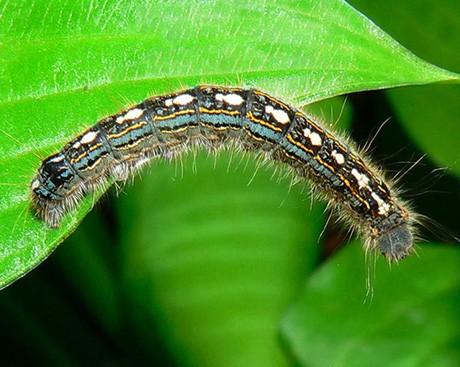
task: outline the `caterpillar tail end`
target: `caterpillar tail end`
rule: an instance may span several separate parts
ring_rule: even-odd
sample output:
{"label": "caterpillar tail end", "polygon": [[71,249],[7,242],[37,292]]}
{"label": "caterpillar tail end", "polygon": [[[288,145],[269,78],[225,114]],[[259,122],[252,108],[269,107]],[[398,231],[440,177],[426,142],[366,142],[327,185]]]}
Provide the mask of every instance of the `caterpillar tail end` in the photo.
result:
{"label": "caterpillar tail end", "polygon": [[390,262],[398,261],[401,260],[413,252],[414,237],[411,229],[409,225],[405,223],[394,227],[383,233],[378,238],[374,239],[375,243],[375,248],[379,250]]}

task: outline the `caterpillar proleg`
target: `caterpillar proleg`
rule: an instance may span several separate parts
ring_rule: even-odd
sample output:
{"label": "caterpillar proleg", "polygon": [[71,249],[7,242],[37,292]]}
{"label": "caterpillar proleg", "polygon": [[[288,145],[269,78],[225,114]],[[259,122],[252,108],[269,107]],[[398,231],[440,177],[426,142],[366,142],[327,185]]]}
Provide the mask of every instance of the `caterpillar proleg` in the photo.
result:
{"label": "caterpillar proleg", "polygon": [[30,186],[32,201],[38,215],[49,227],[58,227],[64,215],[76,207],[84,195],[95,191],[111,179],[123,181],[147,162],[154,159],[174,157],[196,145],[214,151],[231,145],[258,152],[266,157],[288,165],[296,175],[311,181],[320,195],[340,209],[343,217],[365,238],[366,248],[378,250],[391,261],[400,260],[413,250],[415,216],[383,177],[382,173],[371,164],[347,141],[302,113],[277,99],[257,90],[211,86],[199,86],[176,93],[152,97],[117,114],[104,118],[65,145],[60,151],[44,160]]}

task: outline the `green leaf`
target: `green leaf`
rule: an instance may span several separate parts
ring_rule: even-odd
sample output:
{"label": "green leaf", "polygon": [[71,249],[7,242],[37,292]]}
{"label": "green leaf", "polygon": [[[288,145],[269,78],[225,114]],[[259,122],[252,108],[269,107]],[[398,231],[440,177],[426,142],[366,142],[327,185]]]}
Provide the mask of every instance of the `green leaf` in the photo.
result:
{"label": "green leaf", "polygon": [[254,158],[227,152],[221,154],[218,159],[201,154],[196,158],[188,157],[175,164],[161,163],[152,168],[152,174],[145,177],[116,201],[121,237],[121,257],[125,277],[124,290],[129,302],[129,319],[140,333],[147,351],[149,342],[159,333],[173,356],[185,366],[288,366],[288,361],[279,344],[278,321],[283,310],[293,298],[306,274],[312,270],[319,256],[318,240],[326,215],[322,213],[324,206],[315,204],[310,211],[304,209],[310,205],[300,184],[290,188],[290,179],[282,178],[284,170],[273,178],[273,167],[259,167]]}
{"label": "green leaf", "polygon": [[[400,366],[409,367],[436,366],[451,367],[460,365],[460,341],[458,305],[460,301],[460,278],[458,270],[460,255],[458,250],[425,245],[420,248],[421,258],[411,257],[389,269],[383,258],[374,263],[370,258],[365,267],[362,260],[364,256],[355,242],[350,245],[311,276],[301,296],[283,317],[282,332],[292,355],[296,356],[301,366],[357,366]],[[371,282],[372,291],[366,294],[366,283]]]}
{"label": "green leaf", "polygon": [[[442,0],[435,2],[428,0],[416,0],[394,1],[390,3],[386,1],[370,1],[355,0],[351,2],[367,14],[381,26],[416,54],[439,65],[453,70],[460,71],[460,44],[457,39],[460,32],[460,8],[457,0]],[[387,91],[389,99],[397,112],[397,116],[416,144],[439,166],[447,168],[460,177],[460,154],[455,142],[460,141],[460,125],[459,121],[460,111],[460,87],[444,85],[431,85],[422,87],[398,89]],[[389,10],[393,13],[392,17],[385,16]],[[423,19],[423,27],[420,27],[419,19]],[[400,19],[407,20],[402,23]]]}
{"label": "green leaf", "polygon": [[28,1],[0,4],[2,15],[0,23],[0,117],[4,123],[0,141],[0,234],[0,286],[5,286],[37,265],[76,227],[95,199],[89,197],[78,211],[67,217],[59,230],[51,230],[33,216],[27,188],[42,158],[59,148],[71,137],[107,114],[115,112],[129,103],[142,100],[152,93],[159,93],[199,83],[217,83],[254,86],[288,99],[305,103],[344,93],[375,88],[459,80],[457,75],[432,66],[414,56],[342,1],[266,2],[215,1],[190,3],[185,10],[182,1],[146,3],[108,1],[96,4],[88,0],[81,2],[44,3]]}

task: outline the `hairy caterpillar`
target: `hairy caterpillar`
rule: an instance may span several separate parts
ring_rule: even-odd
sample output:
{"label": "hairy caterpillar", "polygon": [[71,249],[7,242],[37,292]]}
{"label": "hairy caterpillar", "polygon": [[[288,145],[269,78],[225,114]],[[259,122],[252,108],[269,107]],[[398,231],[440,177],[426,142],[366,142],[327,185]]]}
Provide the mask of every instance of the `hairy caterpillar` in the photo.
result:
{"label": "hairy caterpillar", "polygon": [[65,145],[61,151],[44,160],[30,186],[32,201],[38,215],[49,227],[58,227],[64,215],[76,207],[83,196],[98,189],[110,179],[123,181],[147,162],[157,158],[171,158],[195,146],[202,146],[212,151],[233,144],[247,150],[255,150],[266,156],[290,166],[297,175],[315,182],[315,188],[334,205],[342,209],[346,220],[366,239],[366,247],[381,251],[390,261],[402,259],[413,250],[415,216],[383,179],[382,174],[374,168],[348,143],[300,112],[275,98],[257,90],[209,86],[199,86],[171,94],[152,97],[126,110],[103,119]]}

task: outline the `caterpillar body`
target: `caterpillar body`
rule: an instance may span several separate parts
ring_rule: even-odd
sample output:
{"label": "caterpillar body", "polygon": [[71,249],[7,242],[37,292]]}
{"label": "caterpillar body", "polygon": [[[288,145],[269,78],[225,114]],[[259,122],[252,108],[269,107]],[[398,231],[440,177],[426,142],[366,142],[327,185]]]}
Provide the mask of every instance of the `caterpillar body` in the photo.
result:
{"label": "caterpillar body", "polygon": [[212,151],[231,145],[259,152],[267,157],[290,166],[296,175],[312,181],[320,194],[342,210],[342,216],[365,238],[366,248],[375,249],[384,254],[390,261],[402,259],[413,251],[415,216],[383,179],[383,175],[361,156],[351,143],[333,133],[304,114],[277,99],[257,90],[211,86],[199,86],[176,93],[152,97],[126,110],[101,120],[65,145],[60,151],[44,160],[30,186],[32,202],[38,217],[51,227],[58,227],[64,215],[76,207],[83,196],[98,189],[110,180],[124,181],[148,161],[159,158],[170,159],[194,146],[203,146]]}

